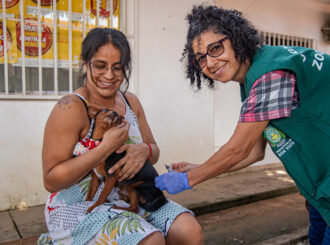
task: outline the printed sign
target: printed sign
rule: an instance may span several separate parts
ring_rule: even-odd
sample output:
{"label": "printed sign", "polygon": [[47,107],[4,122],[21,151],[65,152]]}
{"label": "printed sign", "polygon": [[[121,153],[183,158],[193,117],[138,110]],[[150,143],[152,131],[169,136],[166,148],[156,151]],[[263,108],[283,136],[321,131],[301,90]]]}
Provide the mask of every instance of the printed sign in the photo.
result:
{"label": "printed sign", "polygon": [[[24,40],[25,66],[38,66],[39,51],[38,26],[38,13],[41,13],[40,17],[41,25],[41,55],[43,67],[53,67],[54,53],[54,45],[56,45],[58,66],[62,66],[67,67],[69,59],[69,23],[68,0],[56,0],[57,21],[56,30],[56,40],[54,40],[53,7],[53,0],[40,0],[40,11],[38,11],[38,0],[23,0],[24,26]],[[8,62],[21,66],[22,48],[21,22],[17,20],[20,16],[19,7],[20,0],[6,0],[7,34],[7,42]],[[83,16],[83,1],[71,1],[72,33],[72,44],[71,48],[72,52],[72,64],[77,65],[79,61],[81,45],[83,38],[83,28],[82,24]],[[111,0],[99,0],[99,8],[100,6],[98,26],[103,27],[108,27],[112,26],[119,30],[119,6],[120,0],[113,0],[113,17],[110,18]],[[86,0],[86,17],[85,22],[86,32],[95,27],[96,27],[96,0]],[[0,33],[0,63],[3,63],[4,47],[3,36],[2,32]],[[14,16],[16,20],[7,19]],[[114,20],[114,24],[109,22]],[[1,31],[3,30],[1,21]]]}
{"label": "printed sign", "polygon": [[[12,30],[14,29],[12,28],[7,28],[9,27],[13,27],[14,25],[15,24],[11,21],[7,21],[6,35],[7,49],[7,61],[10,63],[16,63],[17,61],[16,42],[15,37],[16,39],[16,32]],[[0,21],[0,63],[3,63],[4,61],[4,32],[3,23],[4,22]]]}
{"label": "printed sign", "polygon": [[[33,23],[27,22],[25,22],[24,27],[24,38],[25,54],[28,56],[34,57],[38,57],[38,26],[37,22]],[[47,53],[52,46],[52,32],[50,28],[46,25],[42,24],[41,27],[41,54],[43,55]],[[17,40],[17,46],[20,52],[21,50],[22,52],[22,45],[21,24],[19,21],[16,26]]]}
{"label": "printed sign", "polygon": [[[5,1],[6,9],[8,9],[14,7],[19,1],[20,0],[7,0]],[[0,1],[0,7],[2,11],[2,1]]]}
{"label": "printed sign", "polygon": [[[10,17],[12,18],[19,17],[19,0],[6,0],[5,3],[6,13],[6,17]],[[2,15],[2,0],[0,2],[0,15]]]}
{"label": "printed sign", "polygon": [[[99,0],[99,15],[102,17],[108,17],[110,16],[111,4],[111,0]],[[91,5],[91,10],[92,14],[97,15],[96,10],[97,4],[97,0],[92,0],[90,1]],[[118,5],[118,0],[113,0],[113,13],[115,13],[117,9]]]}

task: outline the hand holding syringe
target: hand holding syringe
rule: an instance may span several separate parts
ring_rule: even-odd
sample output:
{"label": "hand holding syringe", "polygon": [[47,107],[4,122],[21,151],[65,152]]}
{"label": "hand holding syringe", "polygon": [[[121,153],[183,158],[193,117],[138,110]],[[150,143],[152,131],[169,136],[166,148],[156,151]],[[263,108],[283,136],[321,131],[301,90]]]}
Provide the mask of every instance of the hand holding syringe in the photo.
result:
{"label": "hand holding syringe", "polygon": [[170,166],[166,164],[164,164],[168,172],[172,172],[173,171],[171,167],[172,166]]}

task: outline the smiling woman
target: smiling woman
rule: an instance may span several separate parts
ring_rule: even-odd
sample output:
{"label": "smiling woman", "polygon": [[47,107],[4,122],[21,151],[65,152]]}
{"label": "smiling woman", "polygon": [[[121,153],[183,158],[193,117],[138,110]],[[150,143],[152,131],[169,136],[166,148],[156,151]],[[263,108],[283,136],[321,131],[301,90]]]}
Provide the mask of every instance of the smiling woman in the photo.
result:
{"label": "smiling woman", "polygon": [[94,70],[96,74],[102,74],[100,75],[107,73],[107,72],[110,68],[111,70],[115,76],[121,76],[123,71],[123,68],[120,63],[117,63],[109,67],[108,67],[106,62],[102,61],[100,61],[96,60],[91,63],[91,65]]}
{"label": "smiling woman", "polygon": [[[110,96],[114,94],[119,88],[123,81],[124,77],[125,68],[121,65],[120,60],[121,54],[120,50],[113,45],[114,44],[108,43],[98,49],[98,50],[90,61],[85,62],[86,78],[85,83],[88,89],[96,89],[99,93],[103,93],[104,96]],[[97,87],[102,89],[97,90]]]}
{"label": "smiling woman", "polygon": [[[134,94],[126,92],[129,84],[130,66],[131,57],[129,44],[125,36],[117,30],[96,28],[90,31],[83,42],[81,56],[82,64],[81,68],[83,85],[71,94],[65,95],[56,105],[50,115],[45,128],[43,150],[43,174],[45,188],[52,193],[47,198],[45,214],[49,233],[42,236],[39,244],[50,239],[56,244],[103,244],[106,237],[111,244],[165,244],[166,237],[166,243],[177,244],[200,244],[204,241],[201,228],[190,211],[176,203],[169,201],[156,211],[148,212],[140,207],[137,214],[122,209],[129,206],[124,200],[120,200],[121,195],[115,187],[107,197],[108,202],[100,205],[94,205],[102,193],[104,182],[98,186],[93,199],[87,197],[92,180],[99,181],[94,170],[101,163],[113,153],[127,153],[109,171],[115,172],[118,168],[119,180],[132,179],[144,166],[147,159],[153,164],[159,159],[159,150],[147,121],[141,104]],[[92,138],[96,122],[92,115],[93,106],[99,109],[113,110],[123,118],[122,123],[106,130],[101,141]],[[90,206],[94,208],[92,212],[87,214]],[[189,236],[192,231],[196,236]]]}
{"label": "smiling woman", "polygon": [[196,164],[184,162],[174,163],[171,166],[174,171],[155,178],[156,186],[173,194],[189,189],[200,183],[218,175],[243,168],[263,159],[267,141],[276,155],[281,161],[301,192],[310,203],[310,222],[309,239],[312,244],[330,244],[330,166],[329,162],[330,154],[328,147],[330,127],[328,123],[330,119],[330,102],[328,94],[330,90],[330,56],[315,50],[301,47],[289,46],[273,46],[263,45],[256,29],[242,15],[239,11],[223,9],[215,6],[195,6],[187,17],[189,24],[186,44],[182,56],[187,59],[186,74],[192,86],[201,87],[201,80],[205,79],[208,83],[209,87],[213,87],[215,81],[226,83],[230,81],[240,83],[242,103],[239,120],[231,138],[213,155],[201,164]]}
{"label": "smiling woman", "polygon": [[[234,50],[230,41],[225,41],[230,38],[227,36],[215,33],[212,31],[205,31],[197,38],[193,40],[192,44],[192,48],[195,55],[194,63],[196,68],[200,70],[210,79],[220,81],[224,83],[233,80],[243,82],[244,76],[249,65],[249,61],[247,60],[241,63],[236,58]],[[196,61],[200,65],[196,67]]]}
{"label": "smiling woman", "polygon": [[193,63],[198,70],[198,68],[203,69],[207,64],[207,55],[214,58],[218,57],[223,54],[224,50],[223,42],[229,38],[230,37],[226,36],[225,37],[215,42],[208,45],[207,46],[207,52],[204,54],[203,54],[198,51],[201,49],[199,43],[195,43],[198,41],[196,40],[193,45],[194,47],[195,45],[195,50],[194,48],[195,54],[195,58],[193,61]]}
{"label": "smiling woman", "polygon": [[[234,57],[241,62],[251,61],[257,49],[262,43],[260,36],[255,28],[250,23],[247,19],[241,18],[241,13],[236,10],[228,10],[211,6],[207,8],[201,6],[193,8],[192,12],[186,16],[189,24],[189,29],[187,35],[186,44],[183,53],[183,58],[187,58],[186,75],[190,81],[192,86],[196,85],[199,90],[201,87],[201,80],[204,79],[208,82],[209,87],[213,87],[214,81],[212,77],[209,77],[202,72],[200,67],[194,65],[195,61],[197,57],[195,51],[200,53],[201,45],[203,35],[207,39],[207,36],[214,34],[213,40],[204,40],[205,50],[203,53],[206,53],[206,47],[213,42],[216,42],[223,38],[226,38],[222,42],[225,50],[226,42],[232,50]],[[210,57],[217,58],[213,55],[207,55]]]}

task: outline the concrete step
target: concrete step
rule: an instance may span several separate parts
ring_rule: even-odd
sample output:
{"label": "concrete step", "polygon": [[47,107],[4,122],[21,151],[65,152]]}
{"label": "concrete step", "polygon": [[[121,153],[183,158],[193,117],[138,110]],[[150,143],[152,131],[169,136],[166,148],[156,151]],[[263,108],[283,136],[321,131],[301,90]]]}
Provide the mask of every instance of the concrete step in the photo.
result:
{"label": "concrete step", "polygon": [[[284,195],[297,192],[297,188],[292,180],[287,174],[281,164],[271,164],[251,167],[231,174],[222,175],[202,183],[191,190],[186,191],[176,195],[172,195],[166,194],[169,198],[181,204],[194,211],[197,216],[234,207],[238,207],[263,200],[265,200]],[[43,214],[44,205],[26,208],[25,210],[12,210],[0,212],[0,244],[34,244],[40,234],[47,231]]]}
{"label": "concrete step", "polygon": [[278,236],[256,244],[254,245],[309,245],[308,236],[307,237],[308,231],[308,226],[300,228],[299,229],[290,233]]}
{"label": "concrete step", "polygon": [[286,172],[281,163],[276,164],[262,165],[241,170],[231,174],[221,175],[200,184],[190,190],[185,191],[176,195],[171,195],[166,193],[167,197],[194,211],[197,216],[203,214],[238,206],[287,194],[297,192],[297,188],[293,181]]}
{"label": "concrete step", "polygon": [[299,241],[306,240],[308,223],[308,213],[305,207],[305,199],[298,193],[294,193],[259,201],[215,212],[196,216],[203,229],[205,244],[209,245],[224,244],[265,244],[295,244]]}

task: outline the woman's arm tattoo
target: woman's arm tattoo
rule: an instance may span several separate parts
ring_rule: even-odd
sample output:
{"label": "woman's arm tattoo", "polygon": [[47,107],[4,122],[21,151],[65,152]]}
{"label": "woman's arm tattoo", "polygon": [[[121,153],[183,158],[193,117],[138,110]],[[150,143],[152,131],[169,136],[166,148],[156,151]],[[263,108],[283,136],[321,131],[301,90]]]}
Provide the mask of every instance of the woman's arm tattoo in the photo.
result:
{"label": "woman's arm tattoo", "polygon": [[60,109],[71,109],[71,104],[74,103],[79,102],[70,96],[65,96],[61,98],[57,103]]}

